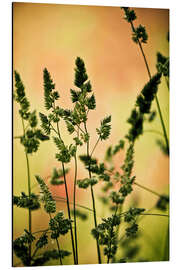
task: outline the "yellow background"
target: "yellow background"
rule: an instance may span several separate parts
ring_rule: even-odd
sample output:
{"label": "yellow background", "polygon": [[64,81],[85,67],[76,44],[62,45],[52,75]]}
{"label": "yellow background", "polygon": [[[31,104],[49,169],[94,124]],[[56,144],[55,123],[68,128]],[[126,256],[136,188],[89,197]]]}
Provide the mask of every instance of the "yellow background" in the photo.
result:
{"label": "yellow background", "polygon": [[[142,56],[138,47],[131,39],[131,29],[129,24],[123,19],[124,15],[122,10],[118,7],[81,6],[48,4],[13,3],[13,68],[19,72],[26,89],[26,94],[31,104],[31,108],[44,113],[43,88],[43,69],[46,67],[50,73],[60,94],[59,105],[64,108],[72,106],[70,96],[70,88],[73,88],[75,60],[78,55],[85,61],[87,72],[95,93],[97,108],[89,114],[88,129],[92,135],[90,144],[92,148],[97,139],[96,128],[104,117],[111,114],[112,118],[112,130],[110,138],[107,142],[99,143],[95,153],[96,157],[102,161],[107,147],[112,144],[116,144],[127,132],[129,126],[126,122],[134,105],[137,95],[148,80],[148,76]],[[138,182],[163,194],[168,191],[169,175],[169,159],[165,157],[154,142],[162,136],[148,132],[138,139],[135,148],[135,164],[134,173]],[[148,43],[143,46],[152,74],[156,73],[156,54],[158,50],[167,56],[169,48],[166,36],[169,29],[169,11],[164,9],[153,9],[135,8],[138,19],[134,22],[137,27],[140,23],[145,26],[149,37]],[[39,151],[30,157],[32,186],[36,183],[34,175],[38,174],[45,178],[49,175],[55,166],[59,166],[55,159],[55,147],[52,142],[45,142],[40,145]],[[80,263],[97,263],[95,242],[89,232],[94,224],[91,218],[84,223],[79,222],[78,234],[81,240],[79,245],[80,253]],[[19,195],[21,191],[27,191],[26,161],[23,148],[18,140],[14,140],[14,176],[13,183],[15,195]],[[153,195],[141,190],[137,187],[131,197],[130,201],[136,201],[140,207],[152,208],[157,199]],[[158,95],[167,130],[169,125],[169,94],[163,77]],[[18,237],[27,225],[27,211],[15,208],[13,225],[14,237]],[[44,211],[33,212],[33,231],[46,228],[48,220]],[[22,128],[17,104],[14,104],[14,136],[22,135]],[[92,207],[89,189],[84,191],[78,191],[77,199],[80,204]],[[159,228],[164,228],[161,220],[157,225],[157,219],[147,219],[145,227],[150,223],[154,225],[153,232],[158,235]],[[72,200],[74,165],[72,162],[68,180],[70,199]],[[153,124],[145,125],[145,130],[153,129],[162,132],[158,115]],[[99,222],[102,216],[108,214],[96,198],[98,220]],[[64,196],[64,186],[52,189],[53,194]],[[78,178],[86,177],[87,173],[79,163]],[[122,152],[115,161],[118,168],[122,165],[124,154]],[[61,131],[66,142],[71,142],[62,124]],[[66,209],[65,204],[58,204],[59,209]],[[100,188],[96,186],[96,197],[100,194]],[[68,249],[68,240],[63,239],[64,243]],[[85,148],[81,148],[80,152],[85,154]],[[35,192],[40,190],[37,188],[33,188]],[[72,263],[71,258],[66,263]],[[156,103],[152,107],[156,109]]]}

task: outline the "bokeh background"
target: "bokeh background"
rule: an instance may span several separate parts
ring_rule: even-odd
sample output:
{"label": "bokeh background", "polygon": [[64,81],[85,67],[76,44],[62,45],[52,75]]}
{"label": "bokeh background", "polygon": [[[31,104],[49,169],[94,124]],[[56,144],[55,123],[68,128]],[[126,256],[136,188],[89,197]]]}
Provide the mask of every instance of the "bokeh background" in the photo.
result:
{"label": "bokeh background", "polygon": [[[148,80],[148,76],[142,56],[138,47],[131,39],[131,32],[130,25],[123,19],[124,15],[120,7],[87,6],[51,4],[13,3],[13,69],[19,72],[26,88],[26,94],[31,104],[31,108],[44,113],[43,90],[43,71],[45,67],[49,70],[61,97],[59,103],[63,108],[72,107],[70,96],[70,88],[73,88],[75,60],[78,55],[85,61],[87,70],[96,98],[97,108],[89,114],[88,127],[91,137],[91,148],[97,140],[96,130],[102,119],[111,113],[112,119],[112,131],[109,140],[98,145],[95,154],[98,159],[102,161],[107,147],[112,144],[116,144],[126,134],[129,127],[126,121],[129,116],[138,94]],[[145,125],[146,132],[140,137],[135,146],[135,164],[134,173],[138,182],[161,193],[168,193],[169,175],[169,159],[160,150],[156,144],[156,140],[162,137],[147,130],[156,130],[162,132],[159,119],[157,116],[153,123]],[[166,37],[169,27],[169,10],[161,9],[135,8],[137,18],[135,25],[141,24],[145,26],[149,37],[148,43],[143,46],[152,74],[156,73],[156,56],[157,50],[168,57],[169,47]],[[163,218],[145,217],[139,225],[146,233],[141,242],[143,246],[139,257],[145,257],[149,260],[161,260],[161,255],[165,239],[165,232],[167,228],[167,222]],[[53,168],[59,166],[55,159],[55,146],[50,141],[41,144],[38,152],[30,157],[31,178],[34,192],[39,192],[34,175],[38,174],[45,178],[51,173]],[[91,212],[88,220],[84,222],[78,221],[78,236],[80,240],[79,247],[80,251],[79,260],[81,264],[97,263],[96,249],[95,242],[90,234],[93,223]],[[14,140],[13,163],[13,193],[18,196],[22,190],[27,192],[27,185],[26,162],[23,148],[18,140]],[[134,191],[130,197],[128,204],[136,203],[140,207],[150,208],[156,203],[157,197],[134,186]],[[167,130],[169,129],[169,94],[163,77],[158,94],[163,116]],[[14,208],[13,215],[13,234],[15,238],[21,234],[27,225],[27,211],[22,209]],[[34,211],[33,216],[33,231],[46,228],[48,223],[47,215],[42,211]],[[104,216],[108,216],[108,212],[98,199],[101,192],[101,185],[95,187],[98,222]],[[14,103],[13,124],[14,136],[22,135],[21,121],[18,112],[18,106]],[[90,190],[78,191],[78,203],[92,208]],[[74,164],[71,164],[68,176],[68,184],[71,201],[73,184]],[[65,197],[64,186],[51,189],[53,194]],[[122,151],[115,161],[117,168],[122,165],[124,154]],[[79,163],[78,178],[86,177],[87,173]],[[67,144],[71,141],[62,125],[61,132]],[[70,248],[68,237],[62,240],[65,247]],[[58,208],[66,210],[65,203],[58,203]],[[65,260],[65,264],[71,264],[72,256]],[[83,146],[79,153],[85,153]],[[16,257],[13,263],[18,264]],[[152,107],[156,110],[156,103]],[[55,260],[49,264],[56,264]]]}

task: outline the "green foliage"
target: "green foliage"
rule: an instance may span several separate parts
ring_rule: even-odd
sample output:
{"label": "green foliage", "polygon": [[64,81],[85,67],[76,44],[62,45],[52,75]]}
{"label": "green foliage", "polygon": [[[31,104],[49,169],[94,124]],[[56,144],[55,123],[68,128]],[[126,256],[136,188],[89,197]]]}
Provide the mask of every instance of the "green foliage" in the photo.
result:
{"label": "green foliage", "polygon": [[74,126],[70,123],[71,122],[66,121],[67,131],[68,129],[69,134],[72,134],[75,130]]}
{"label": "green foliage", "polygon": [[[16,89],[15,90],[14,97],[17,102],[20,106],[20,108],[19,112],[22,119],[23,126],[23,130],[24,134],[20,137],[20,141],[23,146],[24,146],[25,150],[26,153],[29,154],[37,151],[39,147],[40,143],[40,141],[44,141],[49,139],[49,137],[43,134],[43,132],[39,129],[37,129],[38,120],[36,115],[36,111],[30,112],[30,104],[26,97],[25,90],[25,88],[22,82],[19,73],[18,74],[15,70],[15,85]],[[27,123],[27,128],[29,125],[29,129],[26,128],[25,130],[24,121],[28,122]]]}
{"label": "green foliage", "polygon": [[83,60],[79,57],[77,57],[75,63],[76,63],[75,74],[75,79],[74,83],[77,87],[82,88],[82,87],[84,83],[88,78],[88,74],[87,76],[85,65]]}
{"label": "green foliage", "polygon": [[113,147],[111,146],[108,147],[106,151],[105,158],[106,161],[111,161],[114,155],[116,155],[121,149],[125,149],[124,148],[125,143],[124,140],[120,139],[122,140],[119,140],[118,144]]}
{"label": "green foliage", "polygon": [[96,129],[97,133],[99,136],[101,140],[105,140],[108,139],[108,138],[110,134],[111,126],[110,124],[111,120],[111,116],[109,116],[105,118],[101,121],[101,125],[99,129],[98,128]]}
{"label": "green foliage", "polygon": [[97,166],[97,160],[96,159],[91,157],[88,155],[80,155],[79,158],[83,163],[86,167],[87,169],[92,166]]}
{"label": "green foliage", "polygon": [[157,52],[157,62],[156,67],[158,72],[163,74],[165,76],[169,77],[169,57],[165,57],[164,55],[159,52]]}
{"label": "green foliage", "polygon": [[134,158],[134,144],[132,143],[130,143],[126,153],[126,157],[125,158],[124,163],[121,168],[122,168],[124,173],[121,177],[122,178],[122,182],[126,181],[127,180],[123,178],[127,178],[125,177],[129,178],[132,172],[133,167],[134,163],[133,156]]}
{"label": "green foliage", "polygon": [[136,240],[138,239],[141,234],[138,231],[137,233],[130,237],[128,237],[124,238],[124,239],[121,243],[121,247],[123,251],[123,257],[126,258],[126,261],[132,261],[137,255],[141,249],[140,245],[139,244],[138,245]]}
{"label": "green foliage", "polygon": [[30,209],[31,210],[36,210],[40,208],[39,197],[40,196],[38,196],[33,193],[31,193],[30,197],[28,196],[23,192],[21,192],[21,196],[13,196],[13,204],[17,206],[17,207]]}
{"label": "green foliage", "polygon": [[44,235],[43,233],[41,237],[40,235],[40,237],[36,243],[36,247],[39,249],[43,247],[48,244],[48,237],[46,233],[44,233]]}
{"label": "green foliage", "polygon": [[134,223],[131,225],[131,226],[125,229],[126,231],[126,236],[129,237],[134,237],[134,234],[135,236],[138,231],[138,224]]}
{"label": "green foliage", "polygon": [[124,200],[124,196],[123,198],[118,192],[112,191],[110,194],[110,198],[113,200],[111,201],[117,205],[120,204],[123,204]]}
{"label": "green foliage", "polygon": [[148,35],[146,31],[145,27],[140,24],[139,26],[135,28],[133,24],[133,21],[137,18],[134,10],[126,7],[121,8],[124,10],[125,15],[124,19],[131,24],[132,32],[133,36],[132,34],[132,40],[136,43],[140,42],[143,43],[147,43],[148,37]]}
{"label": "green foliage", "polygon": [[49,135],[50,133],[51,128],[50,127],[50,123],[46,115],[45,115],[41,113],[39,113],[40,118],[41,122],[41,126],[45,133],[45,134]]}
{"label": "green foliage", "polygon": [[[60,179],[60,178],[64,176],[64,174],[62,170],[61,169],[57,170],[58,169],[54,168],[50,179],[50,184],[53,185],[60,185],[64,184],[64,180]],[[66,169],[65,172],[66,175],[69,171],[69,169]]]}
{"label": "green foliage", "polygon": [[71,95],[71,99],[73,103],[77,102],[78,101],[81,94],[81,91],[76,91],[72,89],[70,89]]}
{"label": "green foliage", "polygon": [[161,150],[165,155],[169,156],[169,150],[168,150],[166,145],[163,140],[160,139],[156,140],[156,142],[157,144]]}
{"label": "green foliage", "polygon": [[133,21],[137,18],[134,10],[127,7],[122,7],[123,11],[124,9],[125,15],[124,19],[128,22],[129,22],[129,23]]}
{"label": "green foliage", "polygon": [[129,130],[127,136],[126,134],[126,139],[127,137],[129,141],[134,142],[142,133],[143,135],[143,114],[136,109],[133,109],[131,113],[131,115],[128,119],[127,121],[130,125],[131,123],[131,128]]}
{"label": "green foliage", "polygon": [[150,113],[150,110],[152,102],[154,99],[157,92],[159,83],[160,83],[161,73],[158,73],[154,75],[144,87],[141,92],[141,94],[137,97],[136,104],[139,108],[139,109],[142,114],[149,113]]}
{"label": "green foliage", "polygon": [[96,107],[96,102],[94,94],[92,94],[88,99],[87,97],[86,106],[87,106],[89,110],[94,110]]}
{"label": "green foliage", "polygon": [[37,122],[36,111],[33,111],[29,116],[29,123],[32,128],[37,126],[38,120]]}
{"label": "green foliage", "polygon": [[45,108],[48,110],[52,108],[53,108],[54,103],[59,97],[59,93],[54,90],[55,88],[55,84],[54,84],[52,79],[51,78],[50,74],[46,68],[45,68],[43,72],[44,80],[44,94]]}
{"label": "green foliage", "polygon": [[[81,211],[77,209],[76,208],[75,213],[76,217],[78,217],[83,221],[87,220],[88,216],[87,213]],[[74,211],[72,209],[71,213],[74,215]]]}
{"label": "green foliage", "polygon": [[31,258],[29,257],[28,248],[29,244],[33,242],[35,239],[35,238],[31,233],[26,230],[24,230],[24,232],[20,237],[16,238],[13,242],[13,249],[15,253],[15,254],[22,262],[25,266],[30,266],[31,262]]}
{"label": "green foliage", "polygon": [[56,158],[57,160],[62,162],[65,163],[69,163],[71,159],[71,151],[70,153],[71,148],[69,147],[68,149],[68,146],[65,146],[64,142],[60,139],[57,137],[53,137],[55,143],[59,151],[60,152],[56,153]]}
{"label": "green foliage", "polygon": [[52,230],[51,234],[51,238],[53,239],[57,239],[60,235],[64,235],[67,234],[71,227],[71,223],[72,221],[68,219],[65,219],[64,216],[63,212],[61,211],[55,215],[55,217],[50,219],[49,225],[51,232]]}
{"label": "green foliage", "polygon": [[[137,110],[136,108],[132,110],[131,115],[128,119],[127,122],[132,125],[131,126],[128,133],[126,137],[129,141],[134,142],[139,136],[143,134],[143,130],[144,114],[150,114],[151,105],[157,93],[159,82],[160,84],[161,73],[156,73],[143,88],[140,94],[137,98],[136,102]],[[149,119],[152,121],[155,114],[151,114]]]}
{"label": "green foliage", "polygon": [[78,147],[78,145],[82,146],[83,144],[83,143],[78,137],[74,137],[73,139]]}
{"label": "green foliage", "polygon": [[95,239],[97,239],[99,244],[104,246],[104,255],[107,256],[108,260],[113,257],[116,253],[117,249],[117,244],[115,234],[115,229],[120,223],[120,217],[117,215],[112,215],[112,216],[105,219],[104,217],[102,220],[102,221],[104,221],[91,231]]}
{"label": "green foliage", "polygon": [[30,105],[25,93],[25,88],[21,80],[19,73],[16,70],[15,72],[15,84],[16,90],[14,94],[14,97],[17,102],[20,106],[20,108],[19,112],[22,118],[26,120],[28,119],[29,115],[29,111]]}
{"label": "green foliage", "polygon": [[152,111],[149,116],[148,121],[151,122],[153,121],[157,114],[156,111]]}
{"label": "green foliage", "polygon": [[148,37],[148,35],[144,26],[140,25],[136,28],[134,28],[133,35],[133,37],[132,38],[135,43],[139,43],[137,42],[139,41],[143,43],[147,43]]}
{"label": "green foliage", "polygon": [[41,189],[41,191],[43,195],[42,200],[44,203],[44,208],[47,213],[55,213],[56,211],[56,204],[50,192],[48,187],[45,183],[43,179],[39,176],[35,175],[37,176],[35,176],[38,183]]}
{"label": "green foliage", "polygon": [[124,149],[124,146],[125,144],[124,140],[121,139],[121,141],[120,139],[118,144],[114,146],[114,148],[112,152],[113,155],[117,154],[120,150],[120,149]]}
{"label": "green foliage", "polygon": [[85,189],[89,187],[90,186],[92,186],[98,183],[97,179],[93,177],[91,178],[86,178],[81,180],[77,180],[77,184],[79,188],[81,188]]}
{"label": "green foliage", "polygon": [[163,211],[166,211],[169,205],[169,196],[165,195],[161,195],[156,204],[156,208],[157,208]]}
{"label": "green foliage", "polygon": [[53,249],[54,250],[49,250],[45,251],[42,255],[38,255],[33,261],[32,266],[41,266],[45,264],[46,263],[51,260],[55,260],[59,259],[60,256],[63,260],[63,258],[70,255],[72,253],[66,250],[62,250],[62,248],[60,251]]}
{"label": "green foliage", "polygon": [[143,208],[131,208],[125,213],[124,217],[124,221],[128,223],[133,222],[135,222],[136,217],[145,211],[145,209]]}

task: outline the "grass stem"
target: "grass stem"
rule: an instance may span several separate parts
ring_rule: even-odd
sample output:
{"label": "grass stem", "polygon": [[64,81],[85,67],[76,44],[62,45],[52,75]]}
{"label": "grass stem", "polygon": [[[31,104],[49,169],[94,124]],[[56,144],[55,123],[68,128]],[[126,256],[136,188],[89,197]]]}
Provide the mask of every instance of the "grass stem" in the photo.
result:
{"label": "grass stem", "polygon": [[157,192],[146,187],[136,182],[134,182],[134,186],[135,185],[153,194],[159,197],[163,196]]}
{"label": "grass stem", "polygon": [[[60,246],[57,238],[56,236],[56,240],[55,238],[56,242],[59,255],[60,265],[63,265],[61,255]],[[52,217],[50,213],[49,214],[51,220],[52,218]]]}
{"label": "grass stem", "polygon": [[[27,170],[28,186],[28,195],[30,199],[31,193],[31,182],[30,173],[29,158],[27,153],[25,151],[26,161]],[[31,235],[32,231],[32,214],[30,209],[28,209],[29,228],[29,232]],[[31,263],[31,252],[32,246],[30,242],[29,245],[29,255],[30,265]],[[25,136],[25,127],[23,117],[22,119],[22,123],[24,136]]]}
{"label": "grass stem", "polygon": [[75,238],[76,254],[76,261],[78,265],[78,249],[77,236],[77,232],[76,217],[76,192],[77,176],[77,159],[76,154],[74,158],[75,162],[75,169],[74,184],[74,195],[73,202],[74,218],[74,228]]}
{"label": "grass stem", "polygon": [[[156,94],[155,98],[157,106],[160,119],[162,128],[163,130],[164,138],[165,140],[168,153],[169,155],[169,143],[166,130],[164,122],[162,115],[162,114],[159,102],[157,95]],[[139,39],[137,39],[138,44],[142,54],[146,67],[148,74],[150,80],[151,78],[151,74],[150,70],[145,54],[141,43]],[[135,34],[135,28],[132,21],[130,22],[132,30]]]}
{"label": "grass stem", "polygon": [[[70,205],[69,200],[68,190],[66,178],[66,174],[64,164],[65,163],[61,162],[63,171],[63,176],[65,185],[65,189],[67,201],[67,203],[68,217],[71,221],[72,220],[71,217]],[[71,236],[72,248],[73,252],[74,264],[77,264],[76,255],[74,241],[73,231],[72,229],[72,225],[71,223],[70,230]],[[60,140],[61,138],[60,131],[58,123],[57,124],[57,130],[59,138]]]}
{"label": "grass stem", "polygon": [[[96,210],[95,201],[93,187],[91,184],[91,194],[93,207],[94,219],[94,223],[96,229],[97,227],[97,223]],[[99,244],[97,238],[96,240],[97,247],[98,259],[98,263],[101,264],[101,256]],[[88,139],[87,146],[87,154],[88,158],[90,156],[89,151],[89,141]],[[88,133],[87,129],[86,122],[84,122],[84,126],[86,133]],[[91,178],[91,174],[90,167],[88,170],[89,174],[89,178]]]}

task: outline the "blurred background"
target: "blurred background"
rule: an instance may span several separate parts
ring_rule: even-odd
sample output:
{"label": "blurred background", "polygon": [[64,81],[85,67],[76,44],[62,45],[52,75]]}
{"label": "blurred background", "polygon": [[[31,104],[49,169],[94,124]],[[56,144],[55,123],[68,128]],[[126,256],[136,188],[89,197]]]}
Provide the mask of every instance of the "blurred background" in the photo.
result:
{"label": "blurred background", "polygon": [[[26,94],[31,104],[31,108],[44,113],[43,88],[43,69],[46,67],[50,73],[60,94],[59,105],[65,108],[72,108],[70,96],[70,88],[73,88],[75,60],[78,55],[84,60],[89,78],[93,87],[96,99],[96,110],[89,113],[88,124],[88,129],[91,135],[90,147],[92,149],[97,139],[96,130],[104,116],[112,115],[112,129],[110,138],[104,143],[99,143],[96,149],[95,154],[99,161],[103,161],[105,152],[108,146],[117,143],[127,133],[129,126],[126,121],[135,103],[136,98],[148,80],[148,76],[142,56],[138,46],[132,41],[130,25],[123,19],[124,15],[122,10],[118,7],[88,6],[49,4],[13,3],[13,69],[19,72],[26,89]],[[162,136],[147,130],[162,131],[158,115],[153,123],[145,125],[146,132],[137,141],[135,147],[135,160],[134,173],[138,182],[160,193],[168,194],[169,174],[169,158],[164,155],[156,144],[156,140]],[[135,8],[137,19],[134,26],[141,24],[145,26],[149,37],[148,43],[143,46],[152,74],[156,73],[156,54],[158,50],[167,57],[169,52],[169,45],[166,38],[169,27],[169,10],[161,9]],[[147,217],[138,224],[144,233],[139,242],[143,247],[134,260],[161,260],[167,227],[167,221],[162,217]],[[50,175],[54,167],[60,167],[55,158],[56,147],[50,140],[41,144],[38,152],[30,156],[31,179],[34,192],[39,192],[34,175],[38,174],[45,178]],[[97,263],[96,244],[90,233],[94,225],[91,213],[88,213],[88,219],[83,222],[78,219],[79,259],[81,264]],[[13,163],[13,187],[14,195],[19,195],[23,191],[27,192],[27,181],[26,162],[23,147],[18,140],[14,140]],[[128,204],[151,209],[157,201],[157,197],[135,186],[134,191],[130,196]],[[18,237],[28,225],[27,211],[15,207],[13,213],[13,230],[14,238]],[[158,96],[167,131],[169,128],[169,93],[164,78],[159,88]],[[44,229],[48,226],[48,215],[40,210],[33,212],[33,231]],[[98,222],[104,217],[108,216],[108,211],[98,198],[101,193],[101,183],[95,187]],[[21,120],[18,113],[18,105],[14,103],[13,122],[14,136],[22,135]],[[78,203],[92,208],[90,190],[77,190]],[[69,165],[70,171],[67,176],[70,195],[70,200],[72,200],[74,169],[74,163]],[[60,186],[56,188],[51,188],[53,195],[65,197],[64,187]],[[115,160],[116,167],[122,166],[125,153],[122,151]],[[78,179],[86,177],[87,173],[79,162]],[[61,132],[66,142],[70,144],[71,140],[62,124]],[[69,236],[63,239],[63,244],[67,249],[71,249]],[[56,206],[66,212],[66,205],[59,201]],[[71,256],[63,262],[68,265],[72,263]],[[78,153],[85,153],[86,149],[82,147]],[[19,263],[18,259],[15,258],[14,263]],[[56,264],[56,260],[49,263]],[[152,107],[156,109],[155,102]]]}

